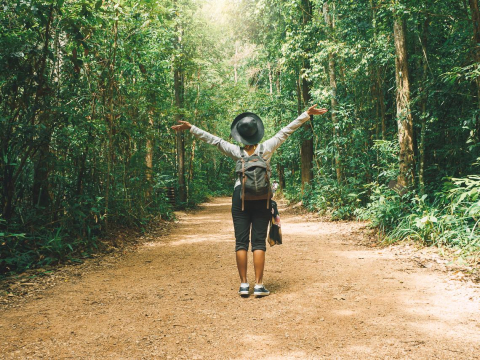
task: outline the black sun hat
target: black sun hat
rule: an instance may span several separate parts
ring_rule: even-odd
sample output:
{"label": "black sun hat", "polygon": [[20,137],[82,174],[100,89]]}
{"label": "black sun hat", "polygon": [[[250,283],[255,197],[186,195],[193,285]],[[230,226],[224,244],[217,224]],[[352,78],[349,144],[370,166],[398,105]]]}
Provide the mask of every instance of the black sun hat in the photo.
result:
{"label": "black sun hat", "polygon": [[242,143],[246,145],[253,145],[258,144],[264,135],[264,126],[262,121],[260,117],[253,113],[249,112],[245,112],[237,116],[234,120],[231,125],[231,136],[237,141]]}

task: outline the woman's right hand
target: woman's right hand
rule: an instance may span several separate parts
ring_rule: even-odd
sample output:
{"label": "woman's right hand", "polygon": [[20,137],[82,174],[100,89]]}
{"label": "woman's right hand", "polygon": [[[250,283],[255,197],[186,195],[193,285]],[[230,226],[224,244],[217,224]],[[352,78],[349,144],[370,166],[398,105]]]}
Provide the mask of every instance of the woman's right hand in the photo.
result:
{"label": "woman's right hand", "polygon": [[190,129],[192,125],[188,122],[187,121],[183,121],[179,120],[178,122],[179,124],[171,127],[173,130],[178,131],[186,130]]}

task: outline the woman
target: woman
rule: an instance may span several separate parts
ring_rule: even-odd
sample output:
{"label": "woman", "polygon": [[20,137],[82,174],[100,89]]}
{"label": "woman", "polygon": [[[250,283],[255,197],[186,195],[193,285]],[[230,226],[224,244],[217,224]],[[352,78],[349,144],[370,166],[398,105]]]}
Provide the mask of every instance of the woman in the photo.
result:
{"label": "woman", "polygon": [[[239,177],[235,184],[232,199],[232,213],[236,242],[236,260],[241,282],[239,292],[241,296],[249,296],[249,284],[247,280],[247,253],[250,241],[253,254],[255,277],[254,296],[266,296],[270,294],[263,284],[263,274],[265,261],[266,241],[267,231],[271,213],[267,206],[267,200],[244,200],[244,209],[242,210],[241,190],[242,186]],[[264,133],[263,123],[259,117],[252,113],[243,113],[236,117],[231,126],[231,135],[237,141],[245,145],[243,148],[225,141],[185,121],[179,121],[179,125],[171,126],[175,131],[189,130],[198,139],[215,146],[223,153],[233,159],[238,160],[245,156],[260,155],[269,165],[271,157],[276,149],[297,129],[313,115],[321,115],[327,112],[327,108],[317,109],[315,104],[287,126],[281,130],[272,138],[260,143]]]}

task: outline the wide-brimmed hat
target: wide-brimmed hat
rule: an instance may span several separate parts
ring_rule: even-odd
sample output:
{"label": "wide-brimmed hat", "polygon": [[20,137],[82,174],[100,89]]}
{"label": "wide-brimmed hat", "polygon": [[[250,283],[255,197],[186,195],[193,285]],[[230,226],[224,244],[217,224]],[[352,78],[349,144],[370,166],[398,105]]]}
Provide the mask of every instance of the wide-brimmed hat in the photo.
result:
{"label": "wide-brimmed hat", "polygon": [[234,120],[231,125],[231,134],[233,138],[237,141],[242,143],[246,145],[253,145],[258,144],[264,135],[264,126],[262,121],[260,117],[253,113],[249,112],[245,112],[237,116]]}

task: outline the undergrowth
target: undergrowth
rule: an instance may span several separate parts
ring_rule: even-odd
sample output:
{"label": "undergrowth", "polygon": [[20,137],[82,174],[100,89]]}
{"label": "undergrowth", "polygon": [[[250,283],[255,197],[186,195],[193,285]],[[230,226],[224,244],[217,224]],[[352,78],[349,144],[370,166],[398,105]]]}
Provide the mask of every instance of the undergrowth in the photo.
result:
{"label": "undergrowth", "polygon": [[436,191],[421,195],[415,190],[399,192],[387,184],[398,177],[398,143],[386,141],[377,141],[373,148],[377,153],[375,169],[376,173],[376,180],[366,184],[357,183],[352,176],[341,183],[322,176],[316,177],[311,186],[305,186],[302,192],[301,186],[295,186],[284,193],[289,201],[302,201],[303,206],[310,211],[328,215],[332,220],[356,219],[370,222],[370,226],[377,229],[384,243],[391,243],[403,240],[412,240],[427,246],[449,247],[455,249],[458,254],[471,260],[480,259],[480,176],[473,175],[462,178],[445,178],[442,187]]}

